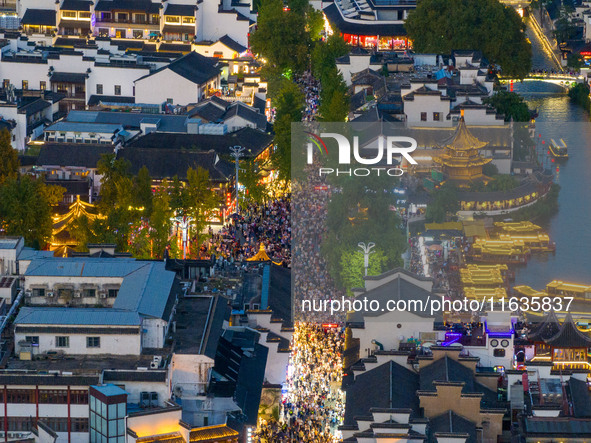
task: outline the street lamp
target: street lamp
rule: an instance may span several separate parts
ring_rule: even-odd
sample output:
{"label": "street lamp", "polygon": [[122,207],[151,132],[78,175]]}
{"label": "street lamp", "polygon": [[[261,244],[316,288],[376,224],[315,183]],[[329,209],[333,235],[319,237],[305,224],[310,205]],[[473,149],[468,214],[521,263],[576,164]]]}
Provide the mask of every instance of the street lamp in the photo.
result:
{"label": "street lamp", "polygon": [[236,170],[235,175],[235,180],[236,202],[236,213],[239,214],[239,189],[238,185],[239,167],[239,158],[243,155],[244,147],[240,146],[229,147],[231,154],[235,160],[235,166]]}
{"label": "street lamp", "polygon": [[377,251],[370,251],[375,247],[375,243],[371,242],[370,241],[367,245],[363,242],[359,242],[358,247],[363,251],[364,255],[364,262],[365,276],[369,275],[368,274],[369,260],[369,255],[370,255],[376,252]]}

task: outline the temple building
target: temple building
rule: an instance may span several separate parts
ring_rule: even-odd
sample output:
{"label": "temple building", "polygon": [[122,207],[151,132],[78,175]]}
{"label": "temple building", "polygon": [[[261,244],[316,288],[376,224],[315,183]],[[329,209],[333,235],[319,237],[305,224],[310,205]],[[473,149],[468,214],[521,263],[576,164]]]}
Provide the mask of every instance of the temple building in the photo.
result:
{"label": "temple building", "polygon": [[534,355],[531,361],[535,362],[544,361],[553,363],[553,369],[582,369],[589,370],[588,351],[591,346],[591,337],[579,330],[575,324],[571,314],[567,314],[562,324],[559,323],[555,313],[551,311],[539,325],[528,335],[528,339],[533,342],[534,348]]}
{"label": "temple building", "polygon": [[465,123],[463,114],[457,128],[452,137],[443,143],[444,153],[434,158],[434,162],[440,165],[444,173],[448,179],[460,182],[468,182],[485,178],[483,171],[483,166],[491,162],[492,158],[484,158],[480,155],[479,150],[486,146],[487,142],[481,141],[470,133]]}

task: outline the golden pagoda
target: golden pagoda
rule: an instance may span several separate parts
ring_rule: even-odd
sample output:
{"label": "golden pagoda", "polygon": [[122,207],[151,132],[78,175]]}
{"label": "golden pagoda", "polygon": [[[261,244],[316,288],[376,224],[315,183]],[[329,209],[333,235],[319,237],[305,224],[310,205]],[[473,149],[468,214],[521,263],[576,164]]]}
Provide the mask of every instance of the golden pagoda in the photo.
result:
{"label": "golden pagoda", "polygon": [[444,153],[432,159],[441,166],[448,179],[462,182],[482,179],[485,178],[483,171],[483,166],[491,162],[491,158],[483,158],[478,151],[488,144],[481,141],[470,133],[466,126],[463,115],[461,116],[457,129],[452,137],[443,143]]}

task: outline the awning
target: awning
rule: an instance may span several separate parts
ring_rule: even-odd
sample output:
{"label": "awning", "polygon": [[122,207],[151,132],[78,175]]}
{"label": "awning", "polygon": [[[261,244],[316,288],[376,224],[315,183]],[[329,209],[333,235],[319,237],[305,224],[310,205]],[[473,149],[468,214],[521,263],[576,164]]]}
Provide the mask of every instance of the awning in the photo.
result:
{"label": "awning", "polygon": [[84,84],[87,77],[86,74],[75,73],[59,72],[53,72],[50,78],[50,81],[55,83],[56,82],[71,83]]}
{"label": "awning", "polygon": [[169,25],[164,25],[162,32],[165,33],[184,34],[195,35],[195,27],[193,26],[189,26]]}
{"label": "awning", "polygon": [[90,31],[90,22],[88,21],[66,20],[61,20],[59,24],[60,29],[61,28],[70,29],[77,29],[86,30]]}

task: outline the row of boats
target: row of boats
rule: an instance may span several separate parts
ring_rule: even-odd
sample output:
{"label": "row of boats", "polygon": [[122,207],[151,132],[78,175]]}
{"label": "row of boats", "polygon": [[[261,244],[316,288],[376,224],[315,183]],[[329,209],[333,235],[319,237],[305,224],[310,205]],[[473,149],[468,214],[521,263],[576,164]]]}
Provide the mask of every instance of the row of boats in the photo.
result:
{"label": "row of boats", "polygon": [[494,227],[489,234],[489,238],[477,238],[472,245],[467,258],[471,261],[478,263],[513,264],[526,264],[532,253],[554,253],[556,249],[555,243],[550,240],[549,236],[541,231],[541,227],[530,222],[498,222],[494,223]]}

